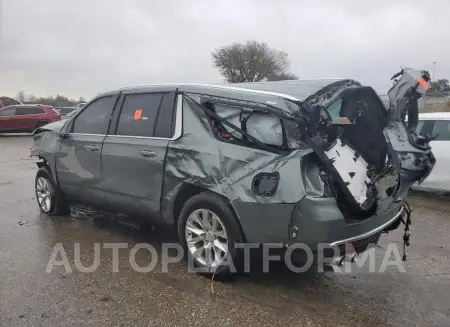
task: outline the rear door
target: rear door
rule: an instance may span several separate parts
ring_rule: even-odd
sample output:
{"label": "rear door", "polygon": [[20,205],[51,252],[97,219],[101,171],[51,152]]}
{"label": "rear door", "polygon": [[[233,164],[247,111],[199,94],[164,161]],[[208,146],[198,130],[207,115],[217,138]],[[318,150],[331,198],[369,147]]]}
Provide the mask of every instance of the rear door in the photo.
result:
{"label": "rear door", "polygon": [[6,107],[8,108],[1,109],[0,112],[0,130],[7,131],[13,129],[15,125],[15,116],[16,108],[14,107]]}
{"label": "rear door", "polygon": [[70,123],[67,130],[67,135],[61,141],[60,153],[56,158],[57,173],[59,183],[63,191],[85,203],[95,205],[101,202],[101,197],[99,194],[99,186],[101,179],[101,157],[102,143],[108,131],[114,106],[118,96],[114,94],[96,98],[81,111],[77,115]]}
{"label": "rear door", "polygon": [[23,130],[33,130],[39,121],[46,121],[46,112],[42,108],[36,107],[17,107],[16,112],[16,123],[19,128]]}
{"label": "rear door", "polygon": [[106,137],[103,143],[102,156],[102,180],[101,187],[106,197],[110,202],[110,207],[114,207],[127,213],[153,217],[159,216],[164,164],[168,143],[174,134],[174,124],[176,92],[135,93],[131,92],[124,92],[119,101],[119,108],[116,112],[110,132]]}

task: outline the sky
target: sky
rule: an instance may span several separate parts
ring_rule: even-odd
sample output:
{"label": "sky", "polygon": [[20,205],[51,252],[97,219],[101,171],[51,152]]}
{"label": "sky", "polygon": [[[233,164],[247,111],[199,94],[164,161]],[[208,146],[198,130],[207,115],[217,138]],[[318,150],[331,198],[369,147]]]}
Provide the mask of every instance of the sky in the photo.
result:
{"label": "sky", "polygon": [[275,0],[106,0],[0,0],[0,95],[15,96],[20,90],[40,96],[62,94],[73,98],[84,97],[88,99],[99,93],[127,86],[170,82],[215,83],[224,81],[212,64],[211,54],[216,48],[236,42],[254,40],[267,42],[269,46],[289,53],[290,71],[303,79],[338,77],[355,79],[374,88],[380,93],[385,93],[392,84],[389,78],[403,67],[429,70],[432,75],[435,61],[435,78],[450,78],[450,18],[450,1],[382,0],[373,1],[357,0]]}

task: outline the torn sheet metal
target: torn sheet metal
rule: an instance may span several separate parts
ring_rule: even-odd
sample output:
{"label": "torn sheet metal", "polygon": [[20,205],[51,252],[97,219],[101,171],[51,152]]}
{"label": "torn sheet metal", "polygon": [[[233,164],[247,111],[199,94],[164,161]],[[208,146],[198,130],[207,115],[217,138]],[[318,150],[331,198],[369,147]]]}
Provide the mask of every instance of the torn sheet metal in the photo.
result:
{"label": "torn sheet metal", "polygon": [[[418,106],[417,102],[425,93],[429,87],[430,77],[428,72],[406,68],[392,77],[396,82],[388,92],[390,105],[388,126],[384,130],[384,132],[388,145],[393,153],[393,159],[397,169],[401,176],[401,192],[405,194],[416,181],[420,183],[429,176],[435,164],[436,160],[432,152],[430,144],[430,139],[424,136],[416,134],[416,129],[418,118]],[[408,117],[408,123],[404,122],[406,114]]]}
{"label": "torn sheet metal", "polygon": [[[301,158],[312,151],[311,149],[299,149],[283,155],[220,141],[213,137],[210,124],[204,112],[193,102],[185,99],[183,105],[183,137],[170,143],[167,153],[165,167],[165,181],[162,208],[166,210],[163,215],[166,219],[170,219],[172,205],[177,193],[187,184],[197,186],[214,192],[224,196],[232,202],[236,201],[241,202],[259,204],[268,203],[295,203],[305,196],[305,192],[302,182],[300,170]],[[256,174],[263,172],[269,173],[278,172],[280,177],[276,194],[270,197],[257,195],[251,190],[252,181]]]}
{"label": "torn sheet metal", "polygon": [[[411,129],[415,129],[417,127],[418,119],[418,106],[417,102],[426,92],[429,88],[430,77],[428,71],[420,71],[409,68],[405,68],[400,72],[394,75],[392,79],[396,81],[392,88],[388,91],[389,105],[389,115],[391,121],[401,121],[405,119],[405,115],[408,114],[408,125]],[[399,76],[400,78],[396,80]]]}
{"label": "torn sheet metal", "polygon": [[33,145],[31,149],[30,157],[36,156],[45,159],[51,168],[52,175],[56,179],[55,171],[56,172],[55,166],[56,168],[55,154],[59,152],[61,145],[61,141],[58,135],[64,125],[64,121],[56,121],[58,122],[51,123],[41,127],[34,131],[34,140]]}

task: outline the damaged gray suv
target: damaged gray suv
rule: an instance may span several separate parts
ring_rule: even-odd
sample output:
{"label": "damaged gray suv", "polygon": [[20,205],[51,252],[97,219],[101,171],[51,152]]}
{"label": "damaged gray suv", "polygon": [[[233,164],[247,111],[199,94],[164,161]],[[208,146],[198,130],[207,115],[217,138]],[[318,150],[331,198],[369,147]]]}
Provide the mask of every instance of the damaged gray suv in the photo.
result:
{"label": "damaged gray suv", "polygon": [[433,168],[435,161],[427,138],[416,133],[418,110],[417,101],[428,88],[430,79],[428,72],[405,69],[393,77],[393,86],[389,92],[390,105],[387,110],[374,90],[353,80],[250,83],[227,85],[159,85],[123,89],[99,95],[69,119],[38,128],[34,133],[34,143],[31,155],[39,158],[35,186],[37,201],[41,211],[50,215],[67,214],[70,204],[79,203],[99,209],[177,226],[179,240],[197,266],[211,268],[223,267],[225,260],[238,261],[239,252],[235,245],[239,243],[280,243],[286,246],[303,242],[314,250],[320,243],[340,248],[351,243],[358,252],[364,251],[369,243],[377,242],[381,234],[397,228],[402,220],[407,226],[410,220],[406,197],[411,185],[424,180]]}

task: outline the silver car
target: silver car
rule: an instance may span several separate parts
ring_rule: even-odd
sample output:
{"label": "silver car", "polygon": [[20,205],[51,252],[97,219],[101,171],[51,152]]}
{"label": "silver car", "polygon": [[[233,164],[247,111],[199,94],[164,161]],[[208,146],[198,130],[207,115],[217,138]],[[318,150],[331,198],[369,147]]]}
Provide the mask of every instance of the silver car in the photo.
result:
{"label": "silver car", "polygon": [[[239,243],[279,243],[287,247],[301,242],[315,250],[320,243],[340,249],[352,243],[357,252],[364,251],[369,243],[377,242],[381,233],[397,228],[402,220],[409,224],[409,213],[405,200],[410,186],[425,179],[431,171],[435,161],[427,138],[416,134],[417,99],[428,89],[429,77],[428,72],[406,69],[399,73],[389,94],[391,106],[387,110],[374,90],[353,80],[256,83],[237,85],[201,85],[173,84],[121,89],[99,95],[69,119],[44,126],[35,132],[32,155],[39,158],[35,185],[38,204],[41,211],[52,216],[68,212],[69,204],[78,203],[147,220],[176,226],[180,242],[197,265],[221,274],[230,273],[223,263],[229,259],[239,263],[241,252],[235,246]],[[407,125],[403,119],[407,112],[410,118]]]}

